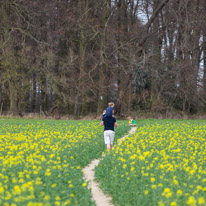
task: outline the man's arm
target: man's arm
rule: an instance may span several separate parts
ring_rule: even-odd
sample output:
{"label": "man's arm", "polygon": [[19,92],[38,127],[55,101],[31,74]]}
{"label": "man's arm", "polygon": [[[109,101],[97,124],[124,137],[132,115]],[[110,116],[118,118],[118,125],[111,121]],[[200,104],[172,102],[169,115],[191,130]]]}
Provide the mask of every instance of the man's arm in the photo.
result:
{"label": "man's arm", "polygon": [[114,127],[117,127],[118,125],[116,121],[114,124]]}
{"label": "man's arm", "polygon": [[103,126],[104,125],[104,121],[101,121],[100,126]]}

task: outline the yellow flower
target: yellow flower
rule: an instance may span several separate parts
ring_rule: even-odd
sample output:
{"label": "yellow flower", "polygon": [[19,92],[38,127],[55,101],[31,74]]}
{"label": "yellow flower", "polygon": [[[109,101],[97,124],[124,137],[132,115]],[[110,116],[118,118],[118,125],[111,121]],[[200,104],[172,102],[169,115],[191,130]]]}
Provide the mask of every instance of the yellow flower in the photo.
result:
{"label": "yellow flower", "polygon": [[72,201],[68,200],[64,202],[63,206],[67,206],[67,205],[72,203],[70,202]]}
{"label": "yellow flower", "polygon": [[83,183],[82,186],[85,187],[88,185],[85,183]]}
{"label": "yellow flower", "polygon": [[4,189],[1,185],[0,187],[0,194],[3,193],[4,193]]}
{"label": "yellow flower", "polygon": [[170,206],[176,206],[177,205],[176,202],[174,202],[174,201],[170,203]]}
{"label": "yellow flower", "polygon": [[26,174],[26,178],[29,179],[30,177],[30,175],[28,174]]}
{"label": "yellow flower", "polygon": [[197,190],[201,190],[202,188],[199,184],[196,188]]}
{"label": "yellow flower", "polygon": [[21,190],[19,186],[17,185],[15,185],[13,189],[13,193],[16,194],[21,194]]}
{"label": "yellow flower", "polygon": [[149,155],[150,152],[148,150],[147,152],[143,152],[143,154],[145,157]]}
{"label": "yellow flower", "polygon": [[48,196],[47,194],[44,198],[44,200],[49,200],[50,198],[49,194]]}
{"label": "yellow flower", "polygon": [[54,154],[52,154],[48,157],[51,159],[56,155]]}
{"label": "yellow flower", "polygon": [[75,196],[72,192],[72,194],[70,194],[70,197],[74,197]]}
{"label": "yellow flower", "polygon": [[192,196],[191,196],[188,198],[187,205],[193,206],[196,206],[196,201],[194,197]]}
{"label": "yellow flower", "polygon": [[178,185],[178,181],[176,179],[172,181],[174,182],[173,183],[176,185]]}
{"label": "yellow flower", "polygon": [[158,187],[156,185],[152,185],[151,188],[156,189]]}
{"label": "yellow flower", "polygon": [[152,183],[155,182],[155,178],[151,177],[153,178],[150,179]]}
{"label": "yellow flower", "polygon": [[12,199],[11,198],[12,196],[10,192],[8,191],[6,191],[5,201],[6,200]]}
{"label": "yellow flower", "polygon": [[164,197],[169,198],[172,196],[172,192],[171,192],[170,188],[165,188],[163,194],[162,192],[162,196],[166,196]]}
{"label": "yellow flower", "polygon": [[144,193],[146,195],[150,192],[147,190],[145,190]]}
{"label": "yellow flower", "polygon": [[182,190],[177,190],[177,196],[178,196],[182,195]]}
{"label": "yellow flower", "polygon": [[198,204],[200,205],[204,205],[205,203],[205,201],[203,197],[200,197],[198,200]]}
{"label": "yellow flower", "polygon": [[145,157],[141,155],[139,157],[140,160],[145,160]]}
{"label": "yellow flower", "polygon": [[14,177],[12,180],[12,183],[17,183],[17,181]]}
{"label": "yellow flower", "polygon": [[164,204],[161,200],[159,203],[158,201],[158,206],[164,206]]}
{"label": "yellow flower", "polygon": [[29,191],[32,192],[34,191],[34,187],[33,186],[29,186]]}
{"label": "yellow flower", "polygon": [[51,174],[50,169],[47,169],[45,173],[46,176],[50,176]]}
{"label": "yellow flower", "polygon": [[33,173],[34,174],[38,174],[38,171],[34,170]]}

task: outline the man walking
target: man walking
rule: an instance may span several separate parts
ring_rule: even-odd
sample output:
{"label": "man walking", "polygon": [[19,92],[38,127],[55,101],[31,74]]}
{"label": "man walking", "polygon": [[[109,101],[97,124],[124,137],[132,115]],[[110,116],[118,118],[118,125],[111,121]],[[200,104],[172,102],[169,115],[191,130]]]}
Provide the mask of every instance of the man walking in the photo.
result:
{"label": "man walking", "polygon": [[115,129],[113,128],[118,126],[116,120],[116,118],[112,116],[107,117],[106,115],[102,120],[100,124],[102,126],[104,126],[104,139],[105,143],[107,146],[107,150],[112,150],[113,143],[115,134],[114,130]]}

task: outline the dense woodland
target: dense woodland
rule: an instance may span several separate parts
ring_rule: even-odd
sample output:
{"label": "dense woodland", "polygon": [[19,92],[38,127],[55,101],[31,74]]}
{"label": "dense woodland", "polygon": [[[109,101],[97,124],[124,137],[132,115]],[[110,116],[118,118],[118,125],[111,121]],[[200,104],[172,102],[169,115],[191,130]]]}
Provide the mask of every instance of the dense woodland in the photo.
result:
{"label": "dense woodland", "polygon": [[200,0],[0,0],[0,113],[18,115],[41,112],[46,115],[56,114],[82,116],[92,114],[101,114],[109,101],[115,102],[115,114],[120,115],[126,115],[137,112],[149,112],[162,113],[176,111],[184,112],[189,114],[202,113],[206,112],[206,0]]}

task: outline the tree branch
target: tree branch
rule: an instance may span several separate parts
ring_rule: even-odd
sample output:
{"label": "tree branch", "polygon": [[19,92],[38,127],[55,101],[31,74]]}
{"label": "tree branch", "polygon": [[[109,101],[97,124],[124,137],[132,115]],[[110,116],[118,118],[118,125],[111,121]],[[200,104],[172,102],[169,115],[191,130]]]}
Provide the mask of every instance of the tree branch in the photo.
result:
{"label": "tree branch", "polygon": [[170,0],[165,0],[161,2],[161,3],[156,9],[153,13],[153,14],[147,23],[144,28],[144,32],[143,33],[145,36],[141,41],[139,44],[139,45],[143,45],[146,41],[148,37],[148,31],[151,25],[156,17],[163,8],[169,1]]}

